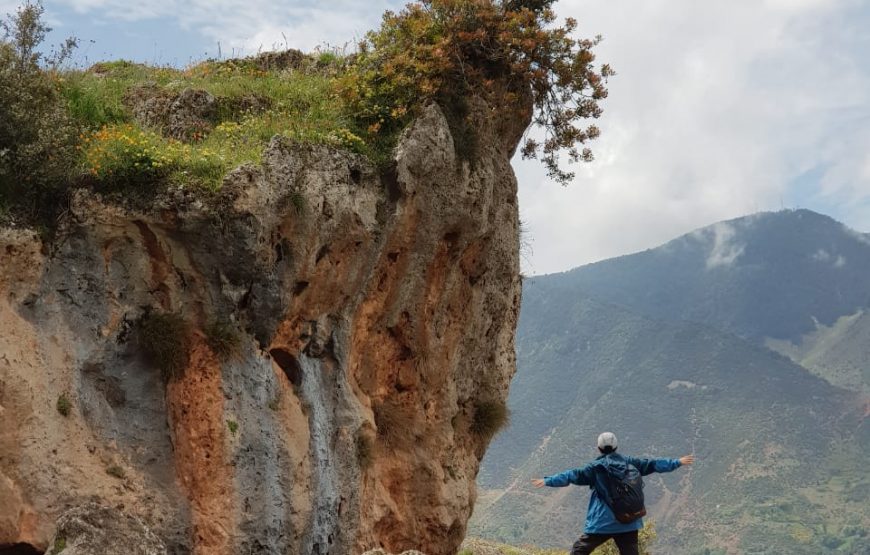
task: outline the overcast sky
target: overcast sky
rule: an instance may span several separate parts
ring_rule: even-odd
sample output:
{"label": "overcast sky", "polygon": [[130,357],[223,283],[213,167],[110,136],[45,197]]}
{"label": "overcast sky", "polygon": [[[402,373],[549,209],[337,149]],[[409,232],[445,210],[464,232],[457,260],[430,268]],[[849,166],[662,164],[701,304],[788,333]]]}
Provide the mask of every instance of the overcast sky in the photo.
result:
{"label": "overcast sky", "polygon": [[[604,134],[593,145],[597,161],[579,167],[577,180],[566,188],[548,181],[538,163],[517,161],[521,214],[527,229],[526,274],[548,273],[651,247],[706,224],[762,210],[802,207],[828,214],[863,232],[870,231],[870,0],[559,0],[556,12],[579,19],[581,36],[604,35],[598,58],[616,69],[600,126]],[[399,8],[404,2],[381,0],[352,1],[206,0],[133,2],[129,0],[46,0],[44,4],[55,31],[53,40],[72,34],[81,39],[80,63],[119,58],[179,66],[220,52],[225,56],[287,46],[308,50],[324,44],[349,44],[378,23],[382,10]],[[0,0],[2,12],[10,12],[18,2]]]}

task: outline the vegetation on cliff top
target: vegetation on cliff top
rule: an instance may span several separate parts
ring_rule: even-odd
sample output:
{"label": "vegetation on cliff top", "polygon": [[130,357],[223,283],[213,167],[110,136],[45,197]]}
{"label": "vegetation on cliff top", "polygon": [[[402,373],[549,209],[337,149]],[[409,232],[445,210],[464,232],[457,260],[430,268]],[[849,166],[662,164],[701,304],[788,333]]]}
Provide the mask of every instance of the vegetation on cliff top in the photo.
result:
{"label": "vegetation on cliff top", "polygon": [[400,13],[386,12],[380,28],[367,34],[355,52],[271,52],[240,60],[209,60],[187,68],[155,67],[124,61],[97,64],[85,70],[61,67],[77,43],[70,38],[56,54],[44,55],[38,50],[49,29],[42,20],[42,5],[28,2],[3,24],[0,59],[0,217],[11,210],[26,219],[55,214],[69,188],[85,186],[124,196],[153,192],[168,185],[216,191],[227,171],[243,163],[259,163],[262,152],[276,134],[302,142],[326,144],[367,155],[377,163],[387,163],[401,131],[429,101],[443,106],[465,157],[473,158],[475,139],[467,99],[477,96],[524,121],[531,120],[544,131],[544,142],[527,139],[522,150],[525,157],[541,157],[551,176],[565,184],[572,176],[560,162],[559,153],[567,153],[570,162],[592,159],[586,143],[598,136],[598,128],[581,122],[601,115],[599,101],[606,97],[605,80],[613,72],[605,65],[596,68],[592,51],[598,40],[572,39],[577,23],[570,19],[558,27],[551,0],[424,0],[407,5]]}

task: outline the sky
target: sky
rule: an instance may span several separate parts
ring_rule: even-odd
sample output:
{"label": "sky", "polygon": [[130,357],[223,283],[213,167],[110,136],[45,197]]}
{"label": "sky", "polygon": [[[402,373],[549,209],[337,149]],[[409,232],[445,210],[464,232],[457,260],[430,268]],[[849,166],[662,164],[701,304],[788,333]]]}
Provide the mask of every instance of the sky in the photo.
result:
{"label": "sky", "polygon": [[[596,161],[578,166],[576,179],[566,188],[548,180],[540,163],[515,159],[514,164],[520,184],[520,211],[524,226],[523,272],[528,275],[550,273],[659,245],[672,238],[718,221],[766,210],[809,208],[829,215],[862,232],[870,232],[870,0],[559,0],[554,7],[559,15],[579,20],[578,36],[603,35],[604,41],[597,49],[598,59],[616,69],[599,123],[603,136],[591,144]],[[207,0],[137,2],[133,0],[45,0],[54,43],[72,34],[82,41],[75,63],[85,66],[100,60],[122,58],[151,63],[182,66],[207,57],[246,55],[287,46],[302,49],[351,46],[370,28],[376,27],[384,10],[400,8],[405,2],[390,0],[347,1]],[[13,0],[0,0],[0,12],[10,12],[18,3]]]}

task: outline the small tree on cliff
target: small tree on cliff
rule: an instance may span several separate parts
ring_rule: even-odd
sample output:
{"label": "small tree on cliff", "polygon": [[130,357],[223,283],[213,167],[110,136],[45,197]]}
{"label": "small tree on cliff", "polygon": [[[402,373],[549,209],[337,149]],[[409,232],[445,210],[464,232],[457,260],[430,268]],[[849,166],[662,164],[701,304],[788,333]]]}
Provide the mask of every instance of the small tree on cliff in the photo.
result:
{"label": "small tree on cliff", "polygon": [[43,210],[46,198],[66,186],[76,158],[77,130],[67,112],[65,102],[59,92],[57,68],[70,54],[77,41],[69,39],[51,56],[43,56],[38,49],[50,30],[41,19],[43,12],[42,4],[28,2],[6,21],[0,21],[0,206],[14,203],[31,213]]}
{"label": "small tree on cliff", "polygon": [[584,124],[585,120],[598,118],[602,112],[598,103],[607,96],[606,78],[614,74],[608,65],[595,66],[592,50],[601,39],[576,39],[572,37],[578,23],[568,18],[561,27],[554,26],[553,0],[424,0],[407,5],[400,13],[386,12],[380,29],[368,33],[348,73],[341,81],[340,91],[356,117],[374,140],[392,137],[409,122],[425,103],[433,100],[462,116],[462,99],[475,94],[487,100],[494,109],[516,113],[520,117],[527,117],[545,132],[542,143],[527,137],[522,148],[524,158],[541,158],[551,177],[564,184],[574,176],[560,165],[560,155],[566,153],[571,162],[592,160],[592,152],[585,144],[599,135],[598,127]]}

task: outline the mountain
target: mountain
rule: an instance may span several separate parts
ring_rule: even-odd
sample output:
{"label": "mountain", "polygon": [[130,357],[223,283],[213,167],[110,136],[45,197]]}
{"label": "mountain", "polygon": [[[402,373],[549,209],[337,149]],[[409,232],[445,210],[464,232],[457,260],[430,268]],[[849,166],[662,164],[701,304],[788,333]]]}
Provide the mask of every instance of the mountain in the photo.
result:
{"label": "mountain", "polygon": [[509,543],[567,547],[581,530],[589,491],[579,488],[532,490],[528,479],[574,467],[595,456],[594,441],[599,431],[615,431],[625,452],[641,456],[676,457],[693,451],[699,459],[697,466],[647,478],[647,499],[660,536],[655,548],[668,553],[779,553],[862,552],[869,547],[870,514],[864,506],[870,487],[864,462],[867,458],[866,394],[868,318],[870,240],[828,218],[808,211],[763,214],[717,224],[676,239],[656,249],[526,281],[517,338],[518,369],[509,398],[513,424],[490,445],[478,479],[481,493],[469,533]]}
{"label": "mountain", "polygon": [[858,233],[828,217],[808,210],[797,210],[760,214],[718,223],[680,237],[658,248],[593,264],[545,278],[552,286],[570,291],[581,291],[594,298],[627,307],[644,315],[673,321],[684,320],[705,323],[756,341],[767,338],[797,340],[804,334],[814,331],[818,324],[831,325],[841,316],[855,313],[858,308],[870,305],[870,235]]}

